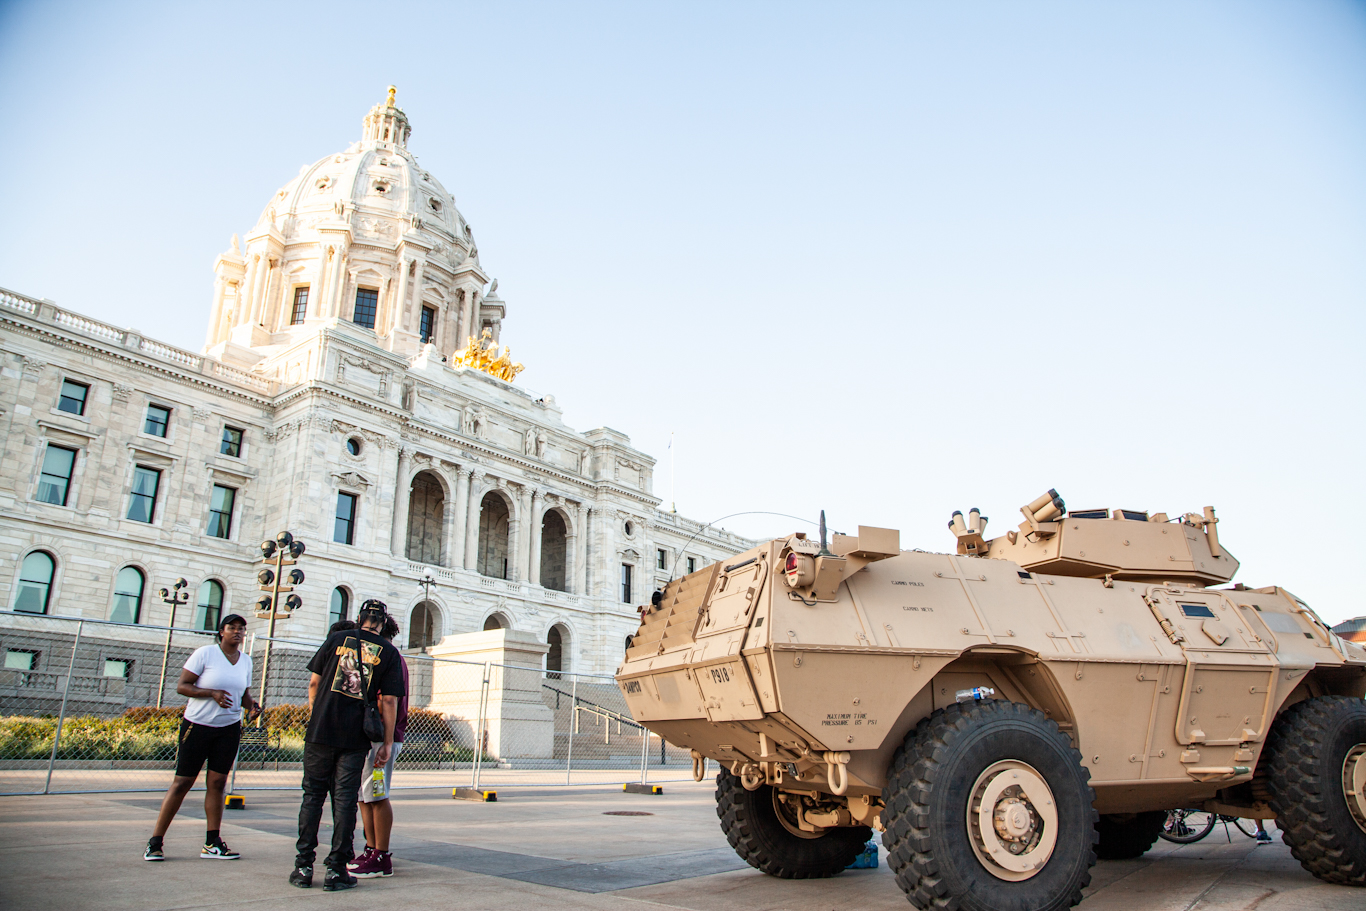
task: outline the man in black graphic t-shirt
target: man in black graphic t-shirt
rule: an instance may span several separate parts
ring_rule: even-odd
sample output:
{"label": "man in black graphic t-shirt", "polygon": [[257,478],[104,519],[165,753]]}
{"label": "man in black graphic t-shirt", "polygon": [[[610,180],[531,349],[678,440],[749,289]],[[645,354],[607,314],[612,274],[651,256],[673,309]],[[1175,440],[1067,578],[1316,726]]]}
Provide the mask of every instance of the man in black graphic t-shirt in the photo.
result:
{"label": "man in black graphic t-shirt", "polygon": [[303,889],[311,886],[323,800],[331,794],[334,829],[331,850],[326,859],[325,891],[352,888],[358,880],[347,872],[346,865],[354,856],[353,841],[360,775],[371,745],[362,728],[366,702],[382,692],[377,701],[386,731],[379,761],[386,762],[392,749],[398,699],[405,691],[398,649],[379,635],[388,616],[384,602],[369,600],[361,606],[358,629],[331,634],[308,664],[311,675],[309,693],[311,713],[305,738],[301,808],[295,867],[288,880]]}

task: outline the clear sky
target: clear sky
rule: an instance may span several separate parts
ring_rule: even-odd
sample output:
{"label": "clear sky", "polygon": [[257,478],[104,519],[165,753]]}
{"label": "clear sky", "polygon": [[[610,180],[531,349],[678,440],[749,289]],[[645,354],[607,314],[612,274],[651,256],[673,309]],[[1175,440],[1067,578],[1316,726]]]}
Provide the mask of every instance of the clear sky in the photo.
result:
{"label": "clear sky", "polygon": [[[1333,621],[1362,614],[1366,561],[1350,540],[1363,529],[1363,357],[1366,293],[1366,5],[1346,2],[1108,3],[138,4],[0,3],[0,171],[7,175],[0,222],[0,284],[198,350],[212,294],[212,261],[300,168],[359,139],[361,117],[392,82],[414,126],[409,148],[454,194],[509,307],[503,336],[527,367],[519,383],[557,396],[572,427],[614,426],[659,459],[655,493],[670,503],[668,436],[676,432],[677,509],[703,521],[747,509],[829,517],[840,531],[864,524],[901,528],[903,547],[949,549],[949,512],[980,505],[998,535],[1017,524],[1019,505],[1055,486],[1073,508],[1111,506],[1179,513],[1217,506],[1222,540],[1243,562],[1240,582],[1285,585]],[[796,522],[744,516],[722,524],[743,534],[781,535]]]}

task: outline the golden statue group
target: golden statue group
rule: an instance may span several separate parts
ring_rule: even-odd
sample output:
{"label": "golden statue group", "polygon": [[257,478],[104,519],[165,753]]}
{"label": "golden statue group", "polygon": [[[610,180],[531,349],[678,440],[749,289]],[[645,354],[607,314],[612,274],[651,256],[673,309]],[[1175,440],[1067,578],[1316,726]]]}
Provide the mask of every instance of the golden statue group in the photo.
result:
{"label": "golden statue group", "polygon": [[478,339],[472,336],[468,338],[466,347],[455,352],[451,362],[452,366],[460,366],[473,367],[504,381],[511,382],[525,367],[520,363],[514,363],[511,359],[510,346],[503,346],[500,354],[498,345],[493,341],[490,330],[486,328]]}

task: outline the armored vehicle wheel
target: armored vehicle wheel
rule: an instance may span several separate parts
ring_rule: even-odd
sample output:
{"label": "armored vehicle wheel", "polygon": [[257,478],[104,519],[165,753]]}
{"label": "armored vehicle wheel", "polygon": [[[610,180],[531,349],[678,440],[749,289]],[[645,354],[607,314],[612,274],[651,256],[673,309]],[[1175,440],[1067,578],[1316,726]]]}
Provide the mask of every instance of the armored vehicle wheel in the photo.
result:
{"label": "armored vehicle wheel", "polygon": [[832,876],[844,870],[863,850],[871,835],[871,829],[865,826],[831,828],[820,834],[804,833],[793,820],[785,819],[774,788],[764,785],[753,791],[746,790],[738,777],[723,769],[717,776],[717,814],[729,842],[743,860],[760,871],[782,878],[820,878]]}
{"label": "armored vehicle wheel", "polygon": [[1162,831],[1167,818],[1166,811],[1150,811],[1140,813],[1102,815],[1096,827],[1100,838],[1094,851],[1099,859],[1106,860],[1133,859],[1140,856],[1150,849]]}
{"label": "armored vehicle wheel", "polygon": [[912,904],[923,909],[961,908],[967,911],[1061,911],[1079,902],[1095,859],[1097,813],[1093,808],[1094,794],[1080,755],[1055,723],[1027,705],[1002,701],[954,704],[922,720],[893,758],[884,795],[884,845],[888,850],[888,863]]}
{"label": "armored vehicle wheel", "polygon": [[1329,883],[1366,886],[1366,701],[1337,695],[1307,699],[1283,711],[1273,724],[1258,770],[1266,785],[1282,836],[1295,858],[1313,875]]}

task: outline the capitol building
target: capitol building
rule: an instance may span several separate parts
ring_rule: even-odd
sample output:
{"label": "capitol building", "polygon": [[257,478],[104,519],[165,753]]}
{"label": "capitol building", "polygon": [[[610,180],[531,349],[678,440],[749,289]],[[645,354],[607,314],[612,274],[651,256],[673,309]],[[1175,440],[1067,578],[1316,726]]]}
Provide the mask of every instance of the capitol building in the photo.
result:
{"label": "capitol building", "polygon": [[307,545],[300,606],[277,624],[277,636],[317,641],[337,618],[352,618],[365,598],[382,598],[402,625],[402,647],[427,649],[449,635],[501,628],[533,636],[547,647],[547,670],[612,673],[639,621],[635,608],[669,579],[753,546],[749,540],[664,511],[653,491],[655,460],[617,430],[568,428],[554,397],[524,391],[503,335],[509,309],[482,266],[473,231],[448,191],[408,150],[411,127],[392,90],[364,117],[359,141],[306,167],[266,201],[257,224],[216,259],[211,294],[206,280],[207,337],[202,352],[191,352],[23,294],[0,290],[0,414],[6,448],[0,472],[0,601],[12,611],[165,626],[171,613],[156,591],[183,576],[192,595],[175,624],[209,630],[228,611],[255,616],[261,541],[287,529]]}

